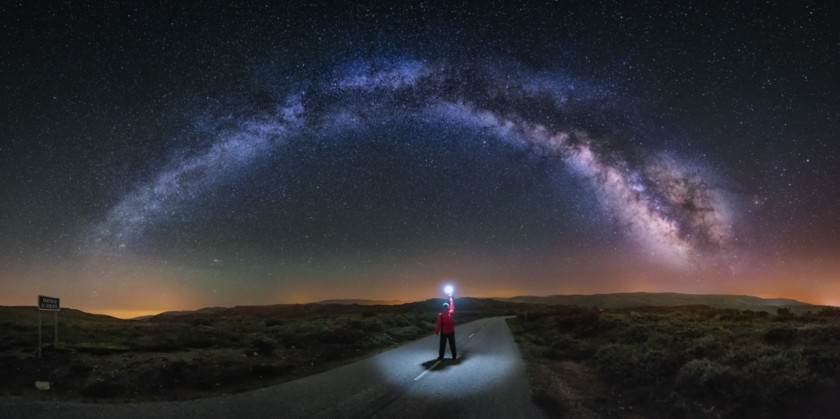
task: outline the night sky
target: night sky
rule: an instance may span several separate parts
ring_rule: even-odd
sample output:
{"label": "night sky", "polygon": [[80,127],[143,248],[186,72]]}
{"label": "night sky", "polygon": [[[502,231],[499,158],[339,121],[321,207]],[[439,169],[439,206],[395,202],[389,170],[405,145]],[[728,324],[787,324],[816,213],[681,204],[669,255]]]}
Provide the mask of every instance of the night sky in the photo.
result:
{"label": "night sky", "polygon": [[201,307],[306,302],[337,298],[421,300],[440,296],[443,282],[455,281],[456,295],[497,296],[650,291],[747,294],[840,305],[840,3],[832,1],[650,1],[550,2],[512,7],[502,2],[414,2],[410,5],[278,5],[273,2],[151,2],[3,2],[0,6],[0,200],[0,305],[34,305],[38,293],[62,298],[62,306],[122,316]]}

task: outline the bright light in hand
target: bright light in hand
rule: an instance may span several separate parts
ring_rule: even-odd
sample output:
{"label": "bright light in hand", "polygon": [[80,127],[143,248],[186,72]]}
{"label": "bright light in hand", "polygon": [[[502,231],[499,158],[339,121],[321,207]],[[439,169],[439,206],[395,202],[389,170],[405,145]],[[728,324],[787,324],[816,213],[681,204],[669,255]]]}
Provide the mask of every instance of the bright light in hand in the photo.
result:
{"label": "bright light in hand", "polygon": [[454,290],[454,289],[452,285],[448,285],[444,287],[444,292],[448,295],[452,295]]}

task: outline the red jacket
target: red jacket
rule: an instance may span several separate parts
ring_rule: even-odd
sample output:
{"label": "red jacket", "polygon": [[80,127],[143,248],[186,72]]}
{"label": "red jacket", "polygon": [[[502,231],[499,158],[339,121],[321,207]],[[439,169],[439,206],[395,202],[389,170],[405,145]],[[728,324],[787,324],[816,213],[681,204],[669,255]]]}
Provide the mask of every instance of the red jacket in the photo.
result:
{"label": "red jacket", "polygon": [[436,334],[440,333],[442,329],[444,333],[454,333],[454,323],[452,315],[455,309],[454,306],[454,300],[450,295],[449,304],[449,308],[448,312],[443,311],[439,313],[437,320],[436,329]]}

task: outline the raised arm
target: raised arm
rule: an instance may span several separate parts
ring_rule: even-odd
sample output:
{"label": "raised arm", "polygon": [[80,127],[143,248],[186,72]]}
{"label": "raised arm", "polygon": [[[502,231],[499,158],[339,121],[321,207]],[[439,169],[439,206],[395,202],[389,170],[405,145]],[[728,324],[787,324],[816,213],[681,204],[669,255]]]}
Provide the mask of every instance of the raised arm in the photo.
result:
{"label": "raised arm", "polygon": [[454,300],[452,296],[450,294],[449,301],[449,314],[454,313],[455,309],[454,304]]}

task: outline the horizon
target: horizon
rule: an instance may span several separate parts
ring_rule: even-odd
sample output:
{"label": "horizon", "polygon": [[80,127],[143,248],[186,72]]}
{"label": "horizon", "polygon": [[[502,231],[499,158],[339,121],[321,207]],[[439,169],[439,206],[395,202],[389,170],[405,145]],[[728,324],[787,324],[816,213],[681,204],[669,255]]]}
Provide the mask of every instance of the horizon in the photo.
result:
{"label": "horizon", "polygon": [[[153,316],[168,312],[192,312],[207,308],[231,308],[241,306],[301,305],[322,303],[326,301],[374,301],[378,302],[399,301],[393,304],[381,304],[385,305],[399,305],[420,302],[436,298],[445,300],[446,296],[441,296],[410,300],[396,299],[339,298],[330,298],[313,301],[270,302],[262,304],[235,304],[205,305],[198,307],[188,308],[184,307],[159,310],[129,309],[130,310],[116,309],[103,310],[95,308],[91,309],[69,306],[62,300],[62,309],[72,309],[91,314],[104,315],[124,320],[130,320],[142,317]],[[559,296],[582,296],[586,297],[602,295],[633,294],[669,294],[703,296],[727,296],[736,297],[740,296],[755,297],[766,300],[783,299],[803,303],[817,307],[827,306],[832,307],[840,307],[838,304],[823,304],[795,298],[776,296],[763,296],[751,294],[736,293],[732,294],[722,293],[694,293],[663,291],[625,291],[623,292],[612,292],[585,294],[574,293],[570,294],[519,295],[503,296],[496,295],[490,296],[456,295],[455,298],[465,298],[488,299],[526,297],[535,297],[539,298]],[[37,308],[37,304],[0,304],[0,306],[17,307],[28,307]]]}

